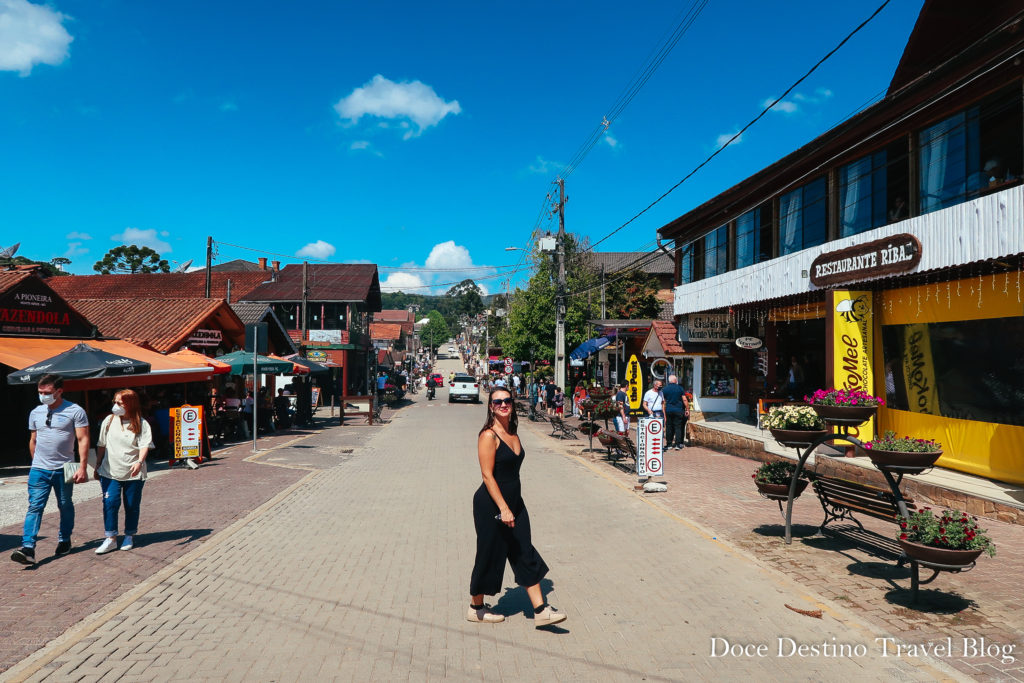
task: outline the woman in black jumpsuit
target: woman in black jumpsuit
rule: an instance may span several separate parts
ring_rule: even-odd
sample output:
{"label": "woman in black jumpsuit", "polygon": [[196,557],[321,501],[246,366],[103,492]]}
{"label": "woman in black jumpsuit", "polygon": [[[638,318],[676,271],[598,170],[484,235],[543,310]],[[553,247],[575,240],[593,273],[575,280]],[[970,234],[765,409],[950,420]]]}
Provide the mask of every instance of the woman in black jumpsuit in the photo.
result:
{"label": "woman in black jumpsuit", "polygon": [[566,617],[545,602],[539,585],[549,569],[532,544],[528,513],[522,499],[519,473],[525,453],[517,433],[517,419],[511,395],[507,389],[500,387],[492,391],[487,402],[487,421],[478,436],[478,454],[483,480],[473,499],[474,522],[477,536],[476,556],[470,582],[471,604],[466,618],[471,622],[494,623],[504,621],[504,616],[496,613],[483,603],[483,596],[497,594],[500,590],[506,559],[511,565],[516,583],[526,588],[535,612],[534,620],[536,628],[562,622]]}

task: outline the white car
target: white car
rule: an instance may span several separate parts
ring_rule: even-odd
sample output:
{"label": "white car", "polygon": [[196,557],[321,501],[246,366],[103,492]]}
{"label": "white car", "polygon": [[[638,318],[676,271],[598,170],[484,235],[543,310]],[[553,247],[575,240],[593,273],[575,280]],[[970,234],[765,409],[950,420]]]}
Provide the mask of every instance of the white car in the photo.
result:
{"label": "white car", "polygon": [[475,403],[480,403],[480,393],[479,384],[475,378],[471,376],[463,374],[457,374],[450,383],[448,399],[450,404],[456,400],[469,400]]}

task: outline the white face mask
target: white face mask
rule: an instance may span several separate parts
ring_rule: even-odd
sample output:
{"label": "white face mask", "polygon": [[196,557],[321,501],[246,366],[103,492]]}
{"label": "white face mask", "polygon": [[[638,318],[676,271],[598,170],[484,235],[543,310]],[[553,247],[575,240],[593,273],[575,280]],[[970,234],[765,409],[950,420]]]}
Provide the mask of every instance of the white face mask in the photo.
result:
{"label": "white face mask", "polygon": [[111,411],[114,415],[118,416],[122,416],[126,414],[126,411],[123,405],[113,404]]}
{"label": "white face mask", "polygon": [[56,396],[53,394],[45,394],[39,393],[39,401],[44,405],[51,405],[56,402]]}

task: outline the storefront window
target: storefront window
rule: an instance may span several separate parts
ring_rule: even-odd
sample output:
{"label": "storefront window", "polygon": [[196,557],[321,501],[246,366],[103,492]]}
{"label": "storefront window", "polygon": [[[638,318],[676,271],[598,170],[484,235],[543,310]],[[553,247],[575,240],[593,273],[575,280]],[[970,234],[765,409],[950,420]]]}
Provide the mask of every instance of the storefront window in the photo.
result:
{"label": "storefront window", "polygon": [[886,394],[890,408],[953,418],[1010,425],[1024,426],[1024,360],[1019,351],[1019,340],[1024,338],[1024,316],[978,320],[883,326]]}
{"label": "storefront window", "polygon": [[691,242],[684,247],[681,256],[681,284],[686,284],[695,281],[696,277],[695,264],[695,253],[696,243]]}
{"label": "storefront window", "polygon": [[736,221],[736,269],[742,268],[771,259],[771,205],[767,204],[754,210],[741,215]]}
{"label": "storefront window", "polygon": [[724,225],[704,236],[704,278],[710,278],[728,271],[728,226]]}
{"label": "storefront window", "polygon": [[701,395],[710,398],[735,398],[736,394],[734,377],[730,360],[717,358],[702,358],[702,380]]}
{"label": "storefront window", "polygon": [[780,199],[779,223],[781,255],[793,253],[825,243],[826,234],[826,185],[824,176],[789,193],[782,195]]}

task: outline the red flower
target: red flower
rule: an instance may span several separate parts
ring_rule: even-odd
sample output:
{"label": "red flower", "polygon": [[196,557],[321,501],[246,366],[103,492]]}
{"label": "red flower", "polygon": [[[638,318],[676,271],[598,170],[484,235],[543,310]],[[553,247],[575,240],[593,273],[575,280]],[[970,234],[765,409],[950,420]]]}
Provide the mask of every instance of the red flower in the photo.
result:
{"label": "red flower", "polygon": [[908,537],[909,536],[905,533],[903,533],[900,535],[900,539],[902,540],[906,540]]}
{"label": "red flower", "polygon": [[907,528],[907,524],[905,522],[901,522],[900,525],[901,529],[905,529]]}

